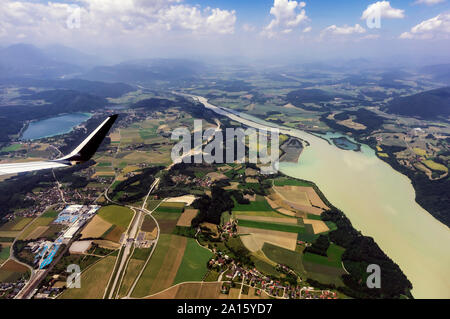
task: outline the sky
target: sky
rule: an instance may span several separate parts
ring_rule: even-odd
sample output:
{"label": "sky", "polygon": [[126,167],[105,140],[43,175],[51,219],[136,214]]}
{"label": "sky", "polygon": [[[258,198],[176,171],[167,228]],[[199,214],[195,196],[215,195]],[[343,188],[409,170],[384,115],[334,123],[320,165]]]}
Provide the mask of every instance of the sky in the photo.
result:
{"label": "sky", "polygon": [[0,47],[21,42],[34,44],[41,47],[54,44],[61,44],[92,54],[109,55],[118,59],[156,57],[241,57],[251,59],[269,58],[275,61],[302,59],[306,60],[344,58],[407,56],[415,56],[423,59],[436,57],[450,59],[450,0],[395,0],[391,1],[357,0],[316,0],[304,1],[282,0],[73,0],[69,1],[51,0],[0,0]]}

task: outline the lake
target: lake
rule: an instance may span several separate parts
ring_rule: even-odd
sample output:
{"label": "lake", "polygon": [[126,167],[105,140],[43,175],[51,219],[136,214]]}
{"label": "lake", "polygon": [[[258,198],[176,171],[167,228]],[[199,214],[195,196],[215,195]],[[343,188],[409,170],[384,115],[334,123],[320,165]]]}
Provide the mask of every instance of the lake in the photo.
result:
{"label": "lake", "polygon": [[[359,152],[341,149],[324,139],[300,130],[290,129],[280,127],[280,133],[288,134],[308,141],[311,145],[305,148],[297,163],[280,163],[280,171],[286,175],[315,182],[331,203],[344,212],[356,229],[361,231],[364,235],[372,237],[388,256],[398,264],[413,285],[412,295],[417,298],[450,298],[450,229],[437,220],[419,205],[415,202],[415,192],[410,180],[404,175],[396,171],[376,156],[375,151],[363,143]],[[246,114],[232,114],[209,103],[204,97],[192,96],[210,109],[251,127],[266,129],[273,124]],[[346,137],[335,133],[333,137]]]}
{"label": "lake", "polygon": [[54,117],[38,121],[31,122],[27,128],[24,132],[21,138],[23,140],[35,140],[43,138],[55,136],[68,133],[75,127],[80,124],[89,119],[91,115],[87,113],[73,113]]}

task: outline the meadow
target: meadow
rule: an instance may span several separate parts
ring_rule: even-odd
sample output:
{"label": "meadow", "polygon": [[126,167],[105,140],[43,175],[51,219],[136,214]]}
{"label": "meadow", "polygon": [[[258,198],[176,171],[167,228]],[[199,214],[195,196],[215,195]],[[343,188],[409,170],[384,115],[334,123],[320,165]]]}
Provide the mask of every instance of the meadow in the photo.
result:
{"label": "meadow", "polygon": [[238,225],[243,227],[256,228],[270,230],[285,232],[294,233],[304,232],[304,227],[300,225],[273,223],[264,222],[249,220],[244,220],[242,219],[238,221]]}
{"label": "meadow", "polygon": [[102,299],[106,287],[109,279],[113,270],[115,262],[117,257],[113,256],[108,256],[99,261],[95,264],[90,267],[85,271],[81,275],[81,280],[82,284],[80,289],[69,289],[65,290],[59,298],[64,299]]}
{"label": "meadow", "polygon": [[205,248],[199,246],[195,239],[189,238],[188,239],[186,247],[182,261],[174,281],[174,284],[189,281],[201,281],[207,272],[206,263],[214,256],[211,252]]}

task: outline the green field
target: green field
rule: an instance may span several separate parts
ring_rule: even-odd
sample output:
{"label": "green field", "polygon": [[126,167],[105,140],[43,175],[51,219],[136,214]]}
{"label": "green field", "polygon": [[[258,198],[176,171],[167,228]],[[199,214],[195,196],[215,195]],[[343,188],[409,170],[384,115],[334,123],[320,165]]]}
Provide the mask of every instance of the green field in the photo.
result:
{"label": "green field", "polygon": [[131,258],[134,259],[141,260],[145,261],[148,257],[151,251],[151,248],[135,248],[135,249]]}
{"label": "green field", "polygon": [[288,216],[277,212],[278,211],[233,211],[233,214],[232,214],[235,219],[237,215],[251,216],[267,217],[286,218],[292,218],[292,216]]}
{"label": "green field", "polygon": [[293,224],[283,224],[273,223],[263,222],[248,220],[239,220],[237,225],[244,227],[257,228],[262,229],[279,231],[293,233],[297,233],[304,232],[304,227],[299,225]]}
{"label": "green field", "polygon": [[158,243],[150,261],[147,265],[134,290],[131,295],[133,297],[143,297],[149,294],[150,287],[157,276],[164,261],[166,255],[171,241],[171,235],[165,234],[161,234]]}
{"label": "green field", "polygon": [[112,165],[112,163],[110,162],[100,162],[102,163],[98,163],[97,167],[111,167]]}
{"label": "green field", "polygon": [[159,206],[155,211],[157,213],[180,213],[184,210],[182,208],[168,207],[163,207]]}
{"label": "green field", "polygon": [[273,210],[264,198],[260,197],[262,198],[258,198],[258,200],[252,202],[252,201],[248,204],[240,204],[235,201],[233,211],[273,211]]}
{"label": "green field", "polygon": [[281,177],[274,180],[274,186],[298,186],[313,187],[313,184],[309,182],[305,181],[298,180],[285,177]]}
{"label": "green field", "polygon": [[180,203],[174,202],[170,203],[166,202],[161,203],[159,206],[155,211],[156,212],[177,213],[182,213],[184,209],[185,205],[185,203]]}
{"label": "green field", "polygon": [[45,214],[40,217],[36,219],[22,232],[18,238],[18,239],[22,240],[29,236],[37,227],[42,226],[47,226],[52,223],[55,218],[56,217],[43,217]]}
{"label": "green field", "polygon": [[77,289],[69,289],[65,290],[63,294],[58,298],[65,299],[100,299],[102,298],[109,279],[114,267],[116,257],[109,256],[104,258],[89,268],[81,274],[81,288]]}
{"label": "green field", "polygon": [[298,233],[298,235],[297,240],[298,240],[310,243],[314,242],[319,236],[319,234],[312,234],[305,231],[305,232]]}
{"label": "green field", "polygon": [[106,206],[101,208],[98,212],[98,216],[110,223],[118,226],[124,229],[127,229],[134,215],[132,210],[126,207],[116,206],[115,204],[110,206]]}
{"label": "green field", "polygon": [[149,211],[153,211],[159,204],[162,201],[160,200],[148,200],[147,203],[147,208]]}
{"label": "green field", "polygon": [[7,247],[3,245],[0,251],[0,264],[7,260],[9,258],[10,254],[10,248],[9,246]]}
{"label": "green field", "polygon": [[131,259],[126,270],[124,275],[122,284],[119,290],[119,297],[122,297],[126,295],[137,277],[145,261],[136,259]]}
{"label": "green field", "polygon": [[55,218],[57,217],[59,213],[57,211],[53,210],[49,209],[51,210],[48,210],[39,217],[51,218]]}
{"label": "green field", "polygon": [[316,220],[321,220],[321,217],[317,215],[309,214],[307,214],[307,218],[309,219]]}
{"label": "green field", "polygon": [[262,250],[267,257],[273,261],[279,264],[283,264],[300,274],[306,273],[305,272],[302,261],[302,256],[300,253],[293,251],[268,243],[264,243]]}
{"label": "green field", "polygon": [[201,281],[206,273],[207,269],[206,265],[208,261],[212,258],[213,254],[208,250],[198,245],[195,239],[189,238],[188,239],[182,262],[179,268],[173,284],[189,281]]}
{"label": "green field", "polygon": [[18,150],[22,148],[22,145],[20,144],[14,144],[6,147],[2,147],[4,148],[0,149],[0,152],[13,152]]}
{"label": "green field", "polygon": [[448,172],[448,168],[445,166],[439,163],[437,163],[432,160],[429,159],[422,162],[426,165],[426,166],[432,170],[437,171]]}
{"label": "green field", "polygon": [[254,261],[255,266],[257,269],[265,274],[278,277],[279,276],[282,274],[276,270],[275,267],[268,263],[258,258],[254,257],[252,259],[253,263]]}
{"label": "green field", "polygon": [[19,231],[24,229],[33,219],[34,218],[30,218],[18,217],[18,218],[3,225],[0,229],[0,231]]}
{"label": "green field", "polygon": [[342,254],[344,253],[345,249],[337,245],[333,244],[331,244],[327,251],[327,253],[328,257],[322,256],[315,254],[309,253],[305,253],[303,257],[304,261],[322,265],[331,267],[342,268]]}
{"label": "green field", "polygon": [[154,212],[156,213],[152,214],[158,221],[165,220],[178,220],[178,219],[181,215],[181,213],[169,212],[164,211],[160,212],[156,211]]}
{"label": "green field", "polygon": [[330,232],[335,230],[337,229],[337,225],[334,223],[330,221],[326,221],[325,223],[329,229]]}

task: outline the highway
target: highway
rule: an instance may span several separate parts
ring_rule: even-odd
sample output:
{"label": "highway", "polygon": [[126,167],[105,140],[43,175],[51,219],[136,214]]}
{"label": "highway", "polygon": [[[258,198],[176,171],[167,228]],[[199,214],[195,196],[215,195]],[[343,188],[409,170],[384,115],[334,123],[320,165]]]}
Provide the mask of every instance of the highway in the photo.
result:
{"label": "highway", "polygon": [[[125,273],[125,265],[127,265],[130,256],[134,249],[134,244],[138,234],[141,223],[143,219],[143,212],[146,211],[145,207],[149,196],[159,183],[160,179],[156,178],[149,190],[146,196],[141,208],[137,208],[130,206],[126,206],[132,209],[135,213],[134,217],[129,227],[128,231],[122,241],[122,246],[123,254],[119,256],[120,260],[117,260],[114,269],[118,270],[113,272],[106,288],[105,293],[108,291],[110,292],[105,297],[108,299],[112,299],[115,295],[115,291],[119,289],[118,284]],[[105,197],[112,202],[107,196],[107,192],[105,192]]]}

